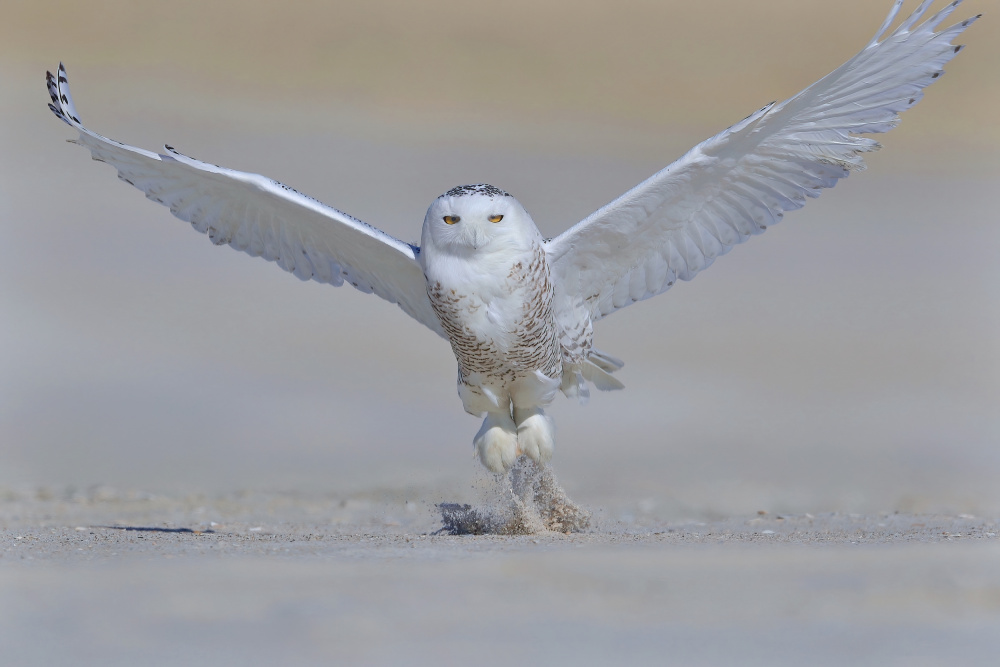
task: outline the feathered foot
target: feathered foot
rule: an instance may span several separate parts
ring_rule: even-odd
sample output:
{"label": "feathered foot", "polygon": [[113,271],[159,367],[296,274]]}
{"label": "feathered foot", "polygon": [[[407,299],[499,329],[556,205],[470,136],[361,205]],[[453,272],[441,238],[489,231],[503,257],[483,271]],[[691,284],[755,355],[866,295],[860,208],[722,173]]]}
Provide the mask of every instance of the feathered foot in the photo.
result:
{"label": "feathered foot", "polygon": [[519,452],[539,464],[544,464],[551,460],[554,447],[554,429],[552,421],[540,407],[523,409],[515,407],[513,411],[514,420],[517,425],[517,443]]}
{"label": "feathered foot", "polygon": [[474,445],[479,458],[483,465],[492,472],[502,474],[510,469],[518,455],[517,446],[518,442],[517,429],[510,415],[502,413],[488,413],[479,431],[474,439]]}

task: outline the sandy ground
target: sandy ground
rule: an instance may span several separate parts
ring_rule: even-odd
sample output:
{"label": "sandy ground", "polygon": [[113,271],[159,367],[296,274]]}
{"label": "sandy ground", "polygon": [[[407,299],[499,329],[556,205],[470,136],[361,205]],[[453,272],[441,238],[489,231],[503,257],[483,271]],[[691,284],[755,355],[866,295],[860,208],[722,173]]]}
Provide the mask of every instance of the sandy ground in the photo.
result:
{"label": "sandy ground", "polygon": [[815,81],[868,42],[890,0],[569,3],[495,2],[160,2],[39,0],[6,6],[0,33],[0,568],[0,663],[18,665],[577,663],[823,665],[994,665],[1000,626],[1000,264],[995,192],[1000,178],[1000,22],[988,0],[966,0],[961,15],[987,14],[961,41],[968,46],[858,173],[684,285],[597,323],[597,345],[625,360],[623,392],[595,395],[585,408],[563,400],[551,406],[558,430],[554,467],[570,496],[595,514],[588,533],[502,537],[439,535],[438,503],[484,503],[496,495],[470,452],[478,422],[461,412],[449,346],[373,296],[298,281],[266,263],[214,246],[89,159],[45,108],[44,71],[65,60],[83,120],[103,134],[154,150],[165,142],[204,160],[273,177],[406,240],[415,240],[429,201],[459,183],[488,181],[518,196],[545,235],[557,234],[732,122]]}
{"label": "sandy ground", "polygon": [[1000,546],[998,520],[965,515],[749,514],[718,521],[664,521],[650,508],[634,517],[597,508],[596,527],[585,533],[509,537],[441,535],[434,505],[405,499],[261,494],[174,498],[97,489],[67,497],[9,494],[0,505],[0,649],[10,665],[93,664],[97,665],[362,664],[510,664],[525,660],[575,664],[782,665],[993,665],[1000,622]]}

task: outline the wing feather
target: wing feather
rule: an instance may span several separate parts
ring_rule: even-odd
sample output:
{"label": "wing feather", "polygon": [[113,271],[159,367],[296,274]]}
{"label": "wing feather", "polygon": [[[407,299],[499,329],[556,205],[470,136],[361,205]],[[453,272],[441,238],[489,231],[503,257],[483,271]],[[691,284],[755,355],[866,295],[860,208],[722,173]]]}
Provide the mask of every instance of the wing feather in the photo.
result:
{"label": "wing feather", "polygon": [[56,75],[47,74],[47,84],[51,99],[50,110],[80,133],[76,142],[89,149],[93,158],[116,167],[119,178],[143,191],[148,199],[167,206],[175,216],[188,222],[217,245],[228,245],[250,255],[267,259],[299,278],[339,286],[346,281],[362,291],[398,304],[403,311],[444,338],[444,333],[427,297],[424,276],[418,260],[419,248],[403,242],[340,211],[336,210],[264,176],[228,169],[196,160],[166,145],[161,155],[98,135],[82,125],[70,93],[65,69],[61,63]]}
{"label": "wing feather", "polygon": [[788,100],[767,105],[739,123],[695,147],[678,160],[546,244],[556,279],[558,305],[568,322],[577,317],[581,303],[594,321],[634,302],[665,292],[677,279],[689,280],[733,247],[781,220],[785,212],[797,209],[854,170],[864,169],[863,153],[879,149],[877,141],[856,135],[889,131],[899,123],[899,113],[915,105],[923,96],[923,89],[943,74],[942,67],[963,48],[950,42],[980,17],[976,16],[935,33],[935,28],[957,8],[958,0],[921,22],[933,0],[924,0],[910,16],[886,36],[903,3],[897,0],[874,38],[861,52],[824,78]]}

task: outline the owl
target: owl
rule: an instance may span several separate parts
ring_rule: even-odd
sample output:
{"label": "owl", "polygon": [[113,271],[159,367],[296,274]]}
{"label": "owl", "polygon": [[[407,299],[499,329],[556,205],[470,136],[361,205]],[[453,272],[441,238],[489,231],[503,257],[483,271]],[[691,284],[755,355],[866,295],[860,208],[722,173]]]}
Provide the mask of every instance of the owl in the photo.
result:
{"label": "owl", "polygon": [[897,0],[875,37],[855,57],[790,99],[768,105],[690,150],[687,154],[553,239],[543,238],[528,212],[506,191],[488,184],[457,186],[435,199],[424,217],[420,245],[409,244],[269,178],[200,162],[165,145],[163,154],[132,147],[94,133],[82,125],[71,96],[64,66],[46,77],[52,112],[80,133],[76,142],[89,149],[93,158],[116,167],[119,176],[213,241],[273,262],[303,280],[355,287],[391,302],[449,342],[457,361],[457,388],[464,410],[484,419],[473,443],[480,460],[491,472],[505,473],[521,455],[544,465],[554,454],[554,425],[544,409],[560,394],[586,401],[591,385],[602,391],[623,388],[612,374],[624,364],[594,347],[594,323],[617,310],[670,289],[678,280],[688,281],[735,246],[762,232],[854,171],[865,168],[861,155],[880,146],[865,134],[887,132],[899,122],[899,113],[915,105],[961,47],[952,43],[978,16],[937,31],[961,0],[924,19],[931,1],[927,0],[889,33],[903,1]]}

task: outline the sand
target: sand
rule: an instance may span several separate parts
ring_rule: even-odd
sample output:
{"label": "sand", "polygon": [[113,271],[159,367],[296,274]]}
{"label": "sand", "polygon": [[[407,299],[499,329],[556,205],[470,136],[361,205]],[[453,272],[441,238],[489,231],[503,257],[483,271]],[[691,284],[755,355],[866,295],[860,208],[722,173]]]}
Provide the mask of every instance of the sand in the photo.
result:
{"label": "sand", "polygon": [[598,507],[593,527],[581,532],[514,535],[443,535],[435,504],[423,501],[281,494],[169,497],[97,489],[67,497],[8,492],[0,507],[0,650],[10,665],[449,664],[509,664],[523,661],[583,664],[900,665],[994,665],[1000,621],[1000,522],[995,518],[885,513],[869,516],[839,513],[786,515],[753,512],[717,521],[679,521],[609,516]]}
{"label": "sand", "polygon": [[496,476],[487,502],[476,505],[455,503],[442,503],[438,505],[442,523],[441,532],[453,535],[531,535],[552,532],[569,534],[583,532],[591,527],[592,513],[571,500],[558,482],[551,465],[540,465],[525,456],[520,456],[506,474]]}

